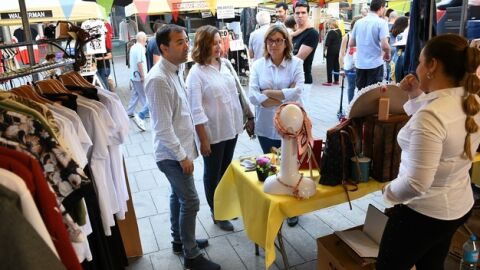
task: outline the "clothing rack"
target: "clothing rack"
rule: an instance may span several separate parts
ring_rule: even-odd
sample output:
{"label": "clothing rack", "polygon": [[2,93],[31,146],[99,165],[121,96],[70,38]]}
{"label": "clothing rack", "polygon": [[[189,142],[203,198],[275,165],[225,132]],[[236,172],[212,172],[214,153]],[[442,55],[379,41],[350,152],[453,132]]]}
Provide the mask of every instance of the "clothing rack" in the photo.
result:
{"label": "clothing rack", "polygon": [[0,73],[0,80],[9,80],[34,74],[35,74],[49,70],[70,65],[74,65],[75,61],[74,59],[64,59],[60,61],[52,64],[38,64],[26,68],[22,68],[15,70],[3,73]]}

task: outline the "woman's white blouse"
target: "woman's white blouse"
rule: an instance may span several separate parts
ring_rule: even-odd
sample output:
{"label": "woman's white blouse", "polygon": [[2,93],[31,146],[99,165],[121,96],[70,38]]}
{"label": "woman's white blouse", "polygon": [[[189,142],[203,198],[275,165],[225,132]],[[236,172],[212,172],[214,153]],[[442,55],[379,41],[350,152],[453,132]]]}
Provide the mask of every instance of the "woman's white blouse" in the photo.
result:
{"label": "woman's white blouse", "polygon": [[188,96],[191,108],[193,120],[195,125],[204,124],[210,143],[213,144],[232,139],[237,135],[241,133],[243,129],[243,112],[241,107],[234,77],[227,66],[226,59],[221,58],[220,72],[211,65],[205,65],[195,64],[190,70],[186,80]]}
{"label": "woman's white blouse", "polygon": [[303,68],[303,60],[294,56],[289,60],[285,58],[279,66],[274,65],[270,58],[263,57],[255,61],[252,67],[250,74],[249,96],[250,102],[256,107],[255,118],[255,131],[257,135],[277,140],[282,139],[274,127],[274,118],[275,112],[278,106],[270,107],[263,107],[261,104],[269,98],[261,92],[267,89],[281,89],[285,98],[282,102],[297,102],[301,104],[301,95],[303,91],[305,78]]}
{"label": "woman's white blouse", "polygon": [[[427,216],[443,220],[452,220],[460,218],[470,210],[474,202],[470,181],[469,170],[472,163],[463,153],[466,134],[465,125],[466,116],[462,108],[462,102],[465,90],[461,87],[440,90],[421,95],[415,99],[409,100],[404,106],[405,111],[412,116],[405,126],[399,132],[397,139],[402,150],[400,168],[398,177],[385,188],[384,200],[392,204],[403,203],[418,212]],[[480,141],[480,131],[471,135],[471,151],[475,153]],[[474,117],[478,125],[480,121],[480,113]]]}

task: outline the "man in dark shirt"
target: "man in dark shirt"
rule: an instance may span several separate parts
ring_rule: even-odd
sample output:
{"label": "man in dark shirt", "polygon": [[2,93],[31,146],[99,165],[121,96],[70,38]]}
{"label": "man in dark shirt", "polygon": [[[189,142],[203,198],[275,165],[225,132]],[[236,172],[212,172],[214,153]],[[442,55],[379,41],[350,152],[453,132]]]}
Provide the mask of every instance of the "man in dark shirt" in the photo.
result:
{"label": "man in dark shirt", "polygon": [[[305,77],[305,83],[302,97],[303,101],[309,95],[311,87],[313,81],[311,71],[313,60],[319,39],[319,33],[308,23],[309,15],[309,7],[308,2],[298,1],[293,7],[295,21],[297,25],[297,29],[302,32],[293,38],[293,54],[304,61],[303,66]],[[295,226],[298,222],[298,217],[287,218],[287,222],[289,226]]]}
{"label": "man in dark shirt", "polygon": [[[148,40],[147,44],[146,53],[147,67],[147,71],[149,71],[160,59],[160,52],[156,41],[155,34],[153,37]],[[153,27],[154,33],[156,33],[159,28],[164,25],[164,23],[158,22],[156,22]]]}
{"label": "man in dark shirt", "polygon": [[307,2],[303,2],[299,1],[294,6],[294,17],[297,24],[298,30],[302,31],[301,33],[293,38],[293,54],[298,57],[304,61],[305,85],[308,88],[310,88],[313,81],[311,72],[312,64],[316,49],[318,44],[319,36],[318,32],[311,26],[308,21],[309,13],[309,6]]}

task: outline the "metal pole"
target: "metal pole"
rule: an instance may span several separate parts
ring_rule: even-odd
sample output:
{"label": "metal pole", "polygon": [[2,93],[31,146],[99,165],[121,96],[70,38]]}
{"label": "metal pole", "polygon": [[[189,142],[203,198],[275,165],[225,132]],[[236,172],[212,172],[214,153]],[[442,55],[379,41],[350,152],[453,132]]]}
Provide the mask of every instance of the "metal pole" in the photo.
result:
{"label": "metal pole", "polygon": [[[32,43],[32,39],[31,32],[28,20],[28,16],[25,3],[25,0],[18,0],[20,9],[20,14],[25,37],[25,41],[28,43]],[[31,66],[35,65],[35,59],[34,54],[33,45],[27,45],[27,48],[29,60],[30,67]],[[33,77],[33,81],[39,80],[38,79],[38,75],[34,73]]]}
{"label": "metal pole", "polygon": [[[431,39],[433,35],[433,18],[434,6],[435,0],[430,0],[430,5],[429,16],[428,21],[429,19],[429,27],[428,31],[429,35],[428,34],[429,39]],[[466,2],[468,1],[463,1]]]}
{"label": "metal pole", "polygon": [[460,36],[465,36],[465,32],[467,19],[468,9],[468,1],[464,0],[462,3],[461,17],[460,24],[460,33],[459,31]]}

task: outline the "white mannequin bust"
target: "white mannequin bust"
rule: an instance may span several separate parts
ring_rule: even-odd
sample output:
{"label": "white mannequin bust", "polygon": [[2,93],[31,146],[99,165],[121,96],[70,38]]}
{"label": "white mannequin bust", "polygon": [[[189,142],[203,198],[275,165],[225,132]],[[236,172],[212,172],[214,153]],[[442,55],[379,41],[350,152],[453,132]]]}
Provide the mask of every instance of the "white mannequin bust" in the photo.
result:
{"label": "white mannequin bust", "polygon": [[[281,157],[281,164],[279,174],[269,176],[264,183],[264,192],[271,194],[284,195],[289,195],[294,196],[294,187],[297,187],[297,196],[301,198],[307,198],[313,196],[316,192],[316,186],[313,180],[306,177],[302,177],[298,170],[297,157],[298,146],[296,140],[291,138],[282,138]],[[280,113],[280,120],[283,127],[291,133],[295,133],[302,127],[303,119],[303,112],[297,105],[289,104],[284,107]],[[299,184],[300,177],[302,179]]]}

